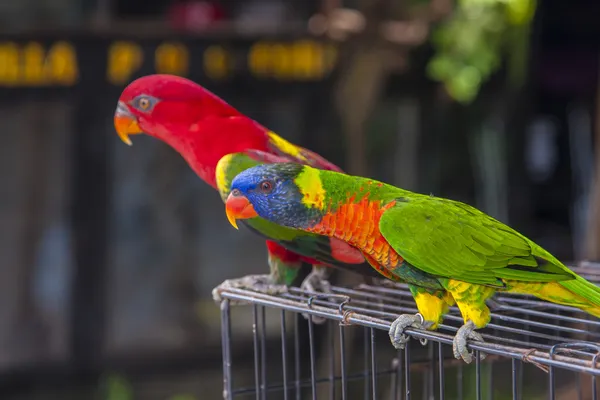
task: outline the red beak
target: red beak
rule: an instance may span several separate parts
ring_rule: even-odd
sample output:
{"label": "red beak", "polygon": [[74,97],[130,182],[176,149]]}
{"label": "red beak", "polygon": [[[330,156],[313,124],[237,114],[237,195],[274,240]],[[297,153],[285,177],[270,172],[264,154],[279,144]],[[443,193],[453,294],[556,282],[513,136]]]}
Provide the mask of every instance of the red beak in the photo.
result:
{"label": "red beak", "polygon": [[246,219],[256,217],[258,216],[253,206],[246,197],[239,194],[240,192],[232,191],[228,197],[226,201],[226,214],[229,221],[234,228],[239,229],[236,222],[237,219]]}

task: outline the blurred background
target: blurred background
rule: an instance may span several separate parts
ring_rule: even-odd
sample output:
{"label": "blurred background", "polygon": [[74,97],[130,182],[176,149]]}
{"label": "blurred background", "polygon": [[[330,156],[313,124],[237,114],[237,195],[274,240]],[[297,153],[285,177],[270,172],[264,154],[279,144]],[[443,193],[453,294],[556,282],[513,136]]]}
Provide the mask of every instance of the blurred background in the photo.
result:
{"label": "blurred background", "polygon": [[[211,299],[210,290],[225,279],[267,271],[264,242],[247,231],[236,232],[226,221],[218,194],[197,178],[175,151],[148,136],[133,137],[134,147],[125,147],[115,134],[112,118],[120,92],[133,78],[152,73],[181,74],[203,85],[246,114],[291,141],[316,151],[351,173],[370,176],[409,189],[468,202],[516,228],[564,260],[600,259],[600,185],[595,184],[600,128],[600,2],[591,0],[124,0],[4,0],[0,4],[0,158],[2,177],[0,211],[0,399],[221,399],[222,382],[219,309]],[[252,351],[235,353],[251,375]]]}

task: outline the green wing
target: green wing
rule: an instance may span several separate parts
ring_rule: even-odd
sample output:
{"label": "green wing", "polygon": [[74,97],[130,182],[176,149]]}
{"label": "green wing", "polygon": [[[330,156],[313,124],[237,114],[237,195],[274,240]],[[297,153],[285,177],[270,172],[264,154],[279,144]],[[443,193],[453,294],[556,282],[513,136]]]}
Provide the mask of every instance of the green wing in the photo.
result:
{"label": "green wing", "polygon": [[381,233],[390,244],[407,262],[426,272],[437,276],[460,280],[471,283],[503,287],[502,279],[539,282],[559,281],[574,279],[574,274],[549,253],[513,229],[471,206],[456,201],[416,194],[414,196],[396,199],[396,204],[382,215],[379,225]]}

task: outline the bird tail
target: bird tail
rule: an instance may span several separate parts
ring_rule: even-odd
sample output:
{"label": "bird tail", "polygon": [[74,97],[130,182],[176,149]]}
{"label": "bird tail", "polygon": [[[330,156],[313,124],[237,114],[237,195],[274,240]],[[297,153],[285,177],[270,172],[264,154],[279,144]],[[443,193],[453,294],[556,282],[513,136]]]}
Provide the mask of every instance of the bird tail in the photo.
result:
{"label": "bird tail", "polygon": [[512,282],[508,284],[510,292],[533,295],[544,300],[559,304],[578,308],[596,317],[600,318],[600,288],[581,277],[576,275],[575,279],[565,281],[537,283],[527,282]]}

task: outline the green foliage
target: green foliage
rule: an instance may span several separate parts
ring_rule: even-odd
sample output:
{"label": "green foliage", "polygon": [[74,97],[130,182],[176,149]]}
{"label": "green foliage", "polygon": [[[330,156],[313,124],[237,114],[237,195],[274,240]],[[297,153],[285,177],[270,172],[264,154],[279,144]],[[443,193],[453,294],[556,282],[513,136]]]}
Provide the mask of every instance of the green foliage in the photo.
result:
{"label": "green foliage", "polygon": [[133,400],[133,392],[131,386],[127,380],[123,377],[116,374],[109,374],[103,381],[102,385],[103,387],[102,394],[102,398],[106,400]]}
{"label": "green foliage", "polygon": [[527,59],[523,55],[529,48],[522,43],[528,41],[528,28],[533,18],[536,6],[536,0],[458,0],[457,7],[451,17],[435,30],[432,36],[432,43],[437,52],[428,65],[428,74],[432,79],[442,82],[450,95],[459,102],[467,104],[475,99],[483,82],[500,67],[504,56],[515,57],[509,67],[517,71],[511,71],[512,83],[518,85],[523,74],[518,71],[523,71]]}

